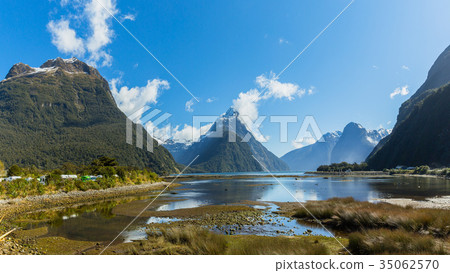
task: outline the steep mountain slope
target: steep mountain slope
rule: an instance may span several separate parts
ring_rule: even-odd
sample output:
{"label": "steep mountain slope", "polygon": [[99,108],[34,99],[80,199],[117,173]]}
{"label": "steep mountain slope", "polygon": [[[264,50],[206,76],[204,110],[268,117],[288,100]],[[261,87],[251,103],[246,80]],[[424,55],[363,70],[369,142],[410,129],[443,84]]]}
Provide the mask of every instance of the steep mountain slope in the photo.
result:
{"label": "steep mountain slope", "polygon": [[290,166],[290,170],[297,171],[310,171],[315,170],[321,165],[327,165],[331,163],[331,153],[334,147],[342,133],[338,130],[337,132],[329,133],[323,135],[323,142],[318,142],[289,152],[280,158],[284,161]]}
{"label": "steep mountain slope", "polygon": [[369,131],[359,124],[352,122],[345,127],[341,136],[332,151],[331,156],[331,163],[338,163],[343,162],[354,163],[354,162],[358,163],[363,162],[373,149],[376,145],[387,133],[385,129],[377,131],[375,130]]}
{"label": "steep mountain slope", "polygon": [[[235,149],[244,149],[245,153],[236,151],[224,153],[220,149],[215,151],[219,154],[213,156],[217,158],[223,157],[222,161],[227,161],[226,166],[234,166],[233,168],[229,167],[222,169],[218,166],[214,166],[211,164],[202,165],[207,167],[204,171],[213,172],[224,172],[230,169],[238,169],[241,171],[258,171],[262,170],[261,165],[248,164],[245,162],[256,162],[252,155],[270,171],[283,171],[289,168],[284,162],[269,151],[251,134],[240,120],[239,113],[231,108],[215,122],[205,136],[202,136],[199,142],[193,144],[181,155],[179,155],[179,163],[188,164],[196,155],[200,155],[199,160],[206,162],[214,155],[210,153],[211,143],[216,143],[218,138],[222,140],[220,142],[222,147],[227,146],[225,150],[229,151]],[[233,132],[232,137],[236,136],[236,141],[229,141],[229,132]],[[219,127],[223,129],[224,134],[221,135],[214,132],[220,131]],[[243,147],[248,147],[249,151]],[[194,165],[199,164],[195,161]]]}
{"label": "steep mountain slope", "polygon": [[396,124],[391,135],[382,140],[374,149],[367,159],[370,168],[377,169],[390,168],[400,165],[414,166],[421,165],[429,165],[435,167],[450,166],[449,142],[448,144],[450,126],[449,124],[450,116],[448,104],[448,96],[449,89],[447,85],[450,81],[450,45],[440,55],[430,69],[426,80],[423,84],[412,97],[403,103],[399,111]]}
{"label": "steep mountain slope", "polygon": [[450,166],[450,146],[449,142],[450,138],[450,85],[446,85],[440,88],[428,90],[421,95],[423,99],[415,104],[407,118],[397,125],[389,138],[379,144],[370,155],[367,160],[369,167],[375,169],[392,168],[399,165],[412,166],[428,165],[434,167]]}
{"label": "steep mountain slope", "polygon": [[240,136],[231,136],[236,138],[237,142],[229,142],[230,135],[235,135],[235,133],[226,129],[223,133],[223,137],[213,137],[215,138],[206,137],[201,141],[193,144],[186,154],[186,158],[189,158],[189,162],[184,163],[187,164],[191,161],[198,155],[199,156],[192,165],[193,169],[216,173],[225,172],[237,172],[262,171],[262,167],[251,155],[251,151],[249,145],[241,140]]}
{"label": "steep mountain slope", "polygon": [[450,45],[439,55],[435,62],[430,69],[426,80],[418,90],[414,94],[411,98],[404,102],[401,107],[398,114],[396,126],[406,119],[413,110],[416,104],[420,103],[424,99],[429,95],[425,93],[427,90],[438,88],[450,82]]}
{"label": "steep mountain slope", "polygon": [[149,167],[160,174],[177,172],[177,165],[169,152],[154,140],[154,152],[150,153],[126,143],[126,117],[117,107],[109,89],[107,81],[101,76],[97,70],[74,58],[66,60],[58,58],[46,62],[39,68],[34,68],[21,63],[14,65],[9,72],[5,80],[0,82],[0,158],[8,166],[15,164],[26,166],[34,165],[41,168],[55,168],[66,162],[71,162],[77,164],[87,164],[99,156],[105,155],[117,158],[119,164],[140,167]]}

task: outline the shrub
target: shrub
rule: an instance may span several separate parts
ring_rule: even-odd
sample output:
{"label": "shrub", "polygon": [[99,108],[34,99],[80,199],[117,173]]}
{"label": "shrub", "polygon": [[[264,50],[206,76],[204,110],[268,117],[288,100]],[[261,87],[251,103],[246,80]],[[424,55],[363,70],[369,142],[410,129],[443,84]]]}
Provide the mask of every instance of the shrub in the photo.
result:
{"label": "shrub", "polygon": [[77,188],[75,184],[75,181],[71,179],[69,179],[64,181],[64,186],[63,188],[65,192],[70,192],[76,190]]}
{"label": "shrub", "polygon": [[12,165],[8,170],[7,175],[10,176],[18,176],[22,175],[22,169],[17,165]]}
{"label": "shrub", "polygon": [[110,177],[107,177],[99,179],[98,178],[97,182],[100,188],[105,189],[111,188],[116,186],[116,180],[114,178]]}
{"label": "shrub", "polygon": [[98,174],[103,176],[106,177],[111,177],[116,174],[116,170],[112,167],[111,166],[107,166],[105,167],[100,167],[98,173]]}
{"label": "shrub", "polygon": [[424,165],[422,166],[416,167],[413,173],[416,174],[427,174],[430,168],[428,167],[430,166]]}
{"label": "shrub", "polygon": [[6,189],[4,185],[2,184],[0,184],[0,195],[4,195],[2,194],[6,193]]}
{"label": "shrub", "polygon": [[5,174],[5,167],[3,162],[1,160],[0,163],[0,176],[4,176]]}

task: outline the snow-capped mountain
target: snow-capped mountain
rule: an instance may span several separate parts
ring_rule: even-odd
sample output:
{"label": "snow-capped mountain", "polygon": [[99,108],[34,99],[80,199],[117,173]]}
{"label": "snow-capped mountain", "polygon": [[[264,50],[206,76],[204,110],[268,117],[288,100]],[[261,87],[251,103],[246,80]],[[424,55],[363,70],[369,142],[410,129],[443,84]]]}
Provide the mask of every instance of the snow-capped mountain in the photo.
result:
{"label": "snow-capped mountain", "polygon": [[387,129],[367,130],[357,123],[351,122],[345,127],[343,132],[338,131],[330,133],[324,134],[322,140],[308,146],[293,150],[281,157],[289,166],[291,170],[300,171],[315,170],[321,165],[328,165],[332,163],[339,163],[345,161],[349,163],[362,162],[382,138],[388,135],[392,131]]}
{"label": "snow-capped mountain", "polygon": [[59,71],[70,74],[85,73],[83,74],[93,75],[99,78],[102,78],[98,71],[94,68],[81,61],[74,57],[69,59],[63,59],[59,57],[58,58],[49,60],[47,61],[39,67],[32,67],[26,64],[20,63],[15,64],[10,70],[6,77],[2,82],[8,81],[16,78],[28,76],[34,76],[42,74],[53,74]]}
{"label": "snow-capped mountain", "polygon": [[[265,166],[269,171],[282,171],[290,169],[286,163],[265,148],[246,127],[242,121],[237,111],[232,106],[226,113],[220,116],[205,135],[201,136],[199,142],[194,143],[188,147],[181,145],[163,145],[171,151],[178,162],[184,164],[188,164],[198,155],[198,159],[194,162],[193,167],[202,169],[209,172],[252,171],[260,171],[265,169],[260,166],[259,162]],[[221,145],[222,149],[216,149],[217,145]],[[257,159],[255,160],[252,155]],[[248,152],[242,152],[248,150]]]}
{"label": "snow-capped mountain", "polygon": [[331,163],[338,163],[343,162],[354,163],[354,162],[358,163],[363,162],[380,140],[390,133],[389,131],[384,129],[376,130],[367,130],[361,125],[357,123],[350,122],[344,129],[342,134],[332,151],[331,156]]}
{"label": "snow-capped mountain", "polygon": [[296,171],[310,171],[315,170],[321,165],[330,164],[331,158],[331,153],[335,145],[343,132],[337,131],[335,132],[327,133],[322,136],[321,140],[313,144],[300,148],[294,150],[289,152],[280,158],[288,164],[291,170]]}

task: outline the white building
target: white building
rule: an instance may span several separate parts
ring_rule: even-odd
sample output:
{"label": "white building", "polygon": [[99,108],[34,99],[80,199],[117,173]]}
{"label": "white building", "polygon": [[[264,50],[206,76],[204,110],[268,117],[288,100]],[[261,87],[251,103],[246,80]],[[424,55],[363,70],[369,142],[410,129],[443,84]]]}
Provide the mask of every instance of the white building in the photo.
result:
{"label": "white building", "polygon": [[11,182],[18,179],[19,179],[23,178],[19,176],[11,176],[4,179],[4,180],[8,182]]}
{"label": "white building", "polygon": [[77,179],[78,178],[77,175],[61,175],[61,178],[64,179]]}

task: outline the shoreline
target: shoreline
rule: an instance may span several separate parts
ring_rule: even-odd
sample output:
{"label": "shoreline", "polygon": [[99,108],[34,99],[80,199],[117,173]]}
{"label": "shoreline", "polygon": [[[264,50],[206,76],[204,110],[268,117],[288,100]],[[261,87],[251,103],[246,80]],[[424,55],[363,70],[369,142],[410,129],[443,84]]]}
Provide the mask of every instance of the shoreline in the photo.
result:
{"label": "shoreline", "polygon": [[[31,212],[45,209],[49,209],[71,205],[81,204],[90,202],[94,202],[141,194],[154,190],[161,189],[169,185],[169,182],[158,182],[154,183],[149,183],[138,185],[129,185],[106,189],[82,191],[62,192],[51,194],[23,197],[24,198],[4,199],[0,199],[0,215],[6,219],[13,218],[19,214]],[[177,186],[175,183],[173,187]]]}
{"label": "shoreline", "polygon": [[304,173],[308,175],[313,175],[316,177],[328,177],[326,176],[335,177],[410,177],[431,178],[449,180],[450,178],[443,176],[428,174],[389,174],[388,172],[376,171],[372,171],[352,172],[348,173],[342,172],[343,173],[333,172],[327,172],[310,171]]}
{"label": "shoreline", "polygon": [[389,204],[396,205],[403,207],[411,207],[414,209],[426,208],[439,209],[443,209],[450,210],[450,196],[444,196],[440,197],[426,198],[425,201],[414,200],[409,198],[383,198],[371,199],[374,201],[389,203]]}

